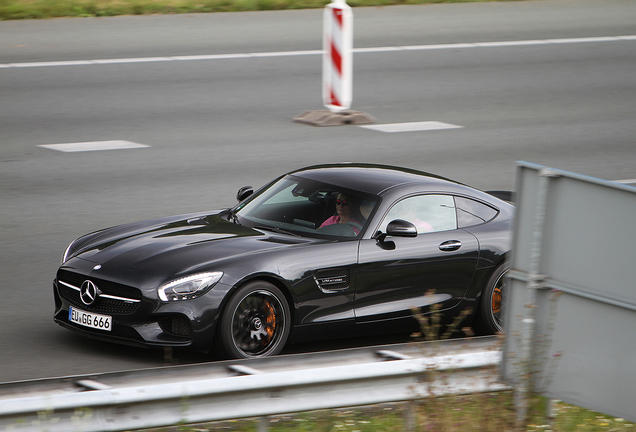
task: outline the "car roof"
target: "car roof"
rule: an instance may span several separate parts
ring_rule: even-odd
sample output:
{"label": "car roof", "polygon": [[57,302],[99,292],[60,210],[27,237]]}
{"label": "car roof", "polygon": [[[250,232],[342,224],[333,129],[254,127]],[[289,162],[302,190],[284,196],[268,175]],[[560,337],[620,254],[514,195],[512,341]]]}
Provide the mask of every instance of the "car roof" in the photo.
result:
{"label": "car roof", "polygon": [[434,189],[440,188],[445,189],[450,187],[454,189],[462,184],[458,182],[432,174],[411,169],[385,165],[356,163],[342,163],[311,166],[288,173],[295,176],[326,183],[375,195],[381,195],[385,192],[396,187],[406,185],[419,185]]}

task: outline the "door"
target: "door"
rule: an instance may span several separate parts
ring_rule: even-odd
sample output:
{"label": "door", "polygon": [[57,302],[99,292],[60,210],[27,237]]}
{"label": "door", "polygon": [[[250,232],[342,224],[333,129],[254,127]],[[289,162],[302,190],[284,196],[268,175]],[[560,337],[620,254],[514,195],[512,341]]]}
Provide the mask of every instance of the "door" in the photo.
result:
{"label": "door", "polygon": [[354,304],[355,317],[358,323],[412,317],[414,308],[427,312],[433,304],[440,304],[440,310],[451,308],[461,301],[472,279],[479,256],[478,240],[471,234],[458,228],[453,197],[449,195],[422,195],[407,198],[394,205],[380,225],[379,231],[386,232],[386,225],[392,220],[401,219],[413,223],[418,229],[418,235],[412,238],[388,237],[382,242],[371,239],[361,241],[360,245]]}

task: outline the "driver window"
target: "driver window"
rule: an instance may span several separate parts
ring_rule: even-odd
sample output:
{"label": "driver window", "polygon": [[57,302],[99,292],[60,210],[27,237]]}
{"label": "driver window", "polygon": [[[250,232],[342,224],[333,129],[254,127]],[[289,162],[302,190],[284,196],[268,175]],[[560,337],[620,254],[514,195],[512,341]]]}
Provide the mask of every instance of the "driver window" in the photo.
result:
{"label": "driver window", "polygon": [[443,231],[457,229],[457,222],[453,197],[448,195],[422,195],[404,199],[393,206],[385,218],[380,227],[381,232],[386,232],[386,228],[388,223],[396,219],[401,219],[413,223],[416,227],[419,233]]}

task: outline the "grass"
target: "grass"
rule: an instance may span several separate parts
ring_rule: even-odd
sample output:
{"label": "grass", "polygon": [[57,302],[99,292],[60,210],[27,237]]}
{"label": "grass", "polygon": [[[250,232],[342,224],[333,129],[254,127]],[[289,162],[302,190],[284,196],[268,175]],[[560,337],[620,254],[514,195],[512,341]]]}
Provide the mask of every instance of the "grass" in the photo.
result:
{"label": "grass", "polygon": [[[415,403],[414,415],[416,426],[411,430],[445,432],[486,431],[500,432],[514,431],[515,412],[513,407],[512,392],[491,393],[423,400]],[[409,430],[406,424],[406,413],[409,408],[407,403],[401,404],[384,404],[375,406],[310,412],[293,415],[273,416],[267,419],[267,432],[405,432]],[[635,424],[624,420],[604,415],[560,402],[555,403],[555,418],[549,423],[545,417],[547,399],[536,396],[532,400],[531,420],[523,430],[529,432],[636,432]],[[255,432],[259,430],[260,419],[246,419],[188,426],[152,429],[145,432],[218,432],[222,431]]]}
{"label": "grass", "polygon": [[[0,20],[37,19],[64,17],[101,17],[123,15],[136,15],[159,14],[244,11],[322,8],[331,1],[325,0],[0,0]],[[488,0],[350,0],[346,2],[351,6],[376,6],[439,3],[470,2],[479,2]]]}

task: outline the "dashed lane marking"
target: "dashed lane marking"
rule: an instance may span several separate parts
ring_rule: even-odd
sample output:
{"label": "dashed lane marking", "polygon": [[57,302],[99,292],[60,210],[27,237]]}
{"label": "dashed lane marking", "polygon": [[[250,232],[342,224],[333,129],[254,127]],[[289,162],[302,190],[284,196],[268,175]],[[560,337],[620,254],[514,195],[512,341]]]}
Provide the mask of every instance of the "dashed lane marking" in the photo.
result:
{"label": "dashed lane marking", "polygon": [[88,142],[68,143],[58,144],[38,145],[40,147],[63,152],[81,152],[92,151],[115,150],[124,149],[145,148],[151,146],[132,142],[120,140],[115,140],[111,141],[100,141]]}
{"label": "dashed lane marking", "polygon": [[388,133],[404,132],[427,131],[450,129],[456,129],[463,128],[463,126],[456,125],[435,121],[425,121],[421,122],[398,123],[375,125],[360,125],[359,127],[372,130]]}

